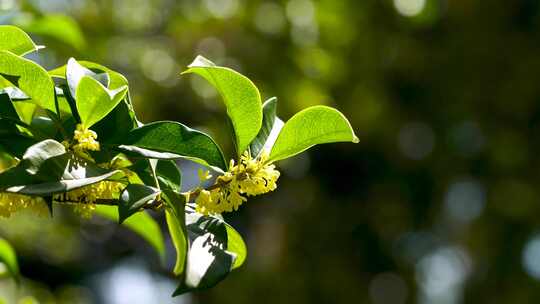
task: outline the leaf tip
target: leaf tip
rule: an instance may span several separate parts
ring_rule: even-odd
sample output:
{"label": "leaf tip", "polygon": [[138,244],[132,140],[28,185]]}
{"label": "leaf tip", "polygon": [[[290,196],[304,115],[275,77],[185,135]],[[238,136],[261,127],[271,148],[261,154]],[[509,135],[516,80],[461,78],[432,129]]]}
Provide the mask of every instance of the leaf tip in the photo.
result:
{"label": "leaf tip", "polygon": [[213,67],[217,66],[213,62],[201,55],[197,55],[197,56],[192,63],[188,65],[188,68],[197,67]]}
{"label": "leaf tip", "polygon": [[352,143],[359,143],[360,140],[359,139],[356,135],[353,135]]}

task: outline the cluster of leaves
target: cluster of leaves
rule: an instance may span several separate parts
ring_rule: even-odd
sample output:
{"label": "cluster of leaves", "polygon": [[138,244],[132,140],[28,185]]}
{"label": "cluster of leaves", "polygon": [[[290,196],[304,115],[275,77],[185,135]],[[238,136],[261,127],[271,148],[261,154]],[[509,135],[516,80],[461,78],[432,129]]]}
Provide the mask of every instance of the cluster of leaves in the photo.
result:
{"label": "cluster of leaves", "polygon": [[[174,160],[186,159],[207,167],[215,177],[228,171],[228,163],[220,148],[210,136],[178,122],[160,121],[147,124],[138,121],[131,102],[128,82],[121,74],[96,63],[70,59],[66,65],[49,71],[23,56],[39,49],[27,34],[16,26],[0,26],[0,144],[19,164],[0,174],[0,192],[40,197],[48,204],[51,214],[58,195],[105,181],[120,183],[123,187],[117,199],[98,200],[96,213],[118,221],[142,236],[153,246],[163,259],[164,253],[163,237],[158,225],[146,210],[165,211],[168,229],[177,254],[176,263],[173,272],[181,281],[175,296],[188,291],[212,287],[246,260],[247,250],[241,236],[218,214],[204,215],[197,212],[187,193],[181,192],[182,174],[198,174],[194,172],[180,172]],[[356,137],[347,119],[335,109],[324,106],[314,106],[301,111],[285,122],[276,116],[277,98],[272,98],[263,103],[257,87],[246,77],[229,68],[217,66],[199,55],[183,74],[196,74],[207,80],[220,94],[225,104],[235,143],[235,160],[245,153],[256,157],[266,150],[269,155],[268,162],[275,162],[295,155],[317,144],[336,142],[357,142]],[[65,145],[71,141],[77,126],[95,131],[100,145],[99,151],[89,151],[86,159]],[[0,261],[4,263],[11,274],[17,276],[18,272],[14,252],[3,240],[0,244]]]}

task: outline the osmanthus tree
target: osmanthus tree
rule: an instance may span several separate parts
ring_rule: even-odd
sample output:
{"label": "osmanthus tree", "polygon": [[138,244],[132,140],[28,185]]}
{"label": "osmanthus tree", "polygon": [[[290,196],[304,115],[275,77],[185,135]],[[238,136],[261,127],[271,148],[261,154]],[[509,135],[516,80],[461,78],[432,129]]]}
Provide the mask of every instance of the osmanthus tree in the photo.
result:
{"label": "osmanthus tree", "polygon": [[[159,226],[146,210],[164,212],[169,232],[176,251],[176,263],[172,271],[178,278],[179,286],[174,295],[194,290],[212,287],[245,261],[247,253],[245,243],[235,229],[225,222],[221,214],[236,210],[251,197],[275,190],[280,173],[275,166],[276,162],[298,154],[317,144],[336,142],[358,142],[357,138],[345,116],[336,110],[326,106],[313,106],[301,111],[285,122],[276,116],[277,98],[270,98],[263,104],[258,89],[248,78],[229,68],[217,66],[203,57],[198,56],[183,74],[195,74],[207,80],[220,94],[225,104],[233,135],[236,154],[228,161],[220,148],[210,136],[178,122],[162,121],[144,124],[138,120],[131,103],[128,82],[121,74],[95,63],[70,59],[65,66],[49,71],[23,56],[40,49],[27,34],[17,27],[5,25],[0,27],[0,145],[9,154],[11,166],[0,174],[0,216],[7,217],[21,209],[31,209],[42,215],[52,216],[55,204],[69,204],[85,218],[94,213],[115,220],[138,233],[151,244],[163,259],[165,248]],[[11,275],[18,280],[19,273],[16,256],[8,242],[0,239],[0,260]],[[181,174],[198,174],[200,185],[187,191],[181,189]],[[186,159],[200,164],[204,169],[197,172],[180,172],[175,160]]]}

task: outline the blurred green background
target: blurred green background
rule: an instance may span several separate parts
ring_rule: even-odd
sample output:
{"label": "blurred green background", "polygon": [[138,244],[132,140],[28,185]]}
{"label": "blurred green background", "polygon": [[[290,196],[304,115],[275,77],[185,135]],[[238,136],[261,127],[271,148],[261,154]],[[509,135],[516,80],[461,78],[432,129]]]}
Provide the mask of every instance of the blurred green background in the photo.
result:
{"label": "blurred green background", "polygon": [[108,304],[179,303],[367,303],[379,304],[426,303],[534,303],[540,301],[540,190],[537,183],[540,172],[538,132],[540,128],[540,88],[534,75],[540,70],[540,2],[535,0],[492,1],[470,0],[291,0],[285,1],[199,0],[48,0],[32,1],[0,0],[0,23],[17,24],[32,32],[32,38],[48,47],[31,58],[50,68],[64,64],[70,56],[98,62],[126,74],[138,114],[143,121],[174,120],[208,131],[229,151],[230,142],[223,108],[214,91],[199,78],[178,75],[197,54],[242,72],[258,85],[264,98],[279,97],[278,113],[284,120],[303,107],[318,104],[334,105],[348,116],[362,143],[321,146],[280,165],[283,174],[277,192],[252,200],[238,212],[226,216],[247,239],[249,254],[246,264],[214,289],[173,299],[169,297],[175,286],[146,244],[133,234],[98,218],[81,222],[62,210],[52,221],[23,214],[0,222],[0,234],[13,242],[21,257],[22,273],[27,279],[22,290],[15,291],[8,281],[0,281],[0,292],[12,298],[30,295],[44,303],[104,303]]}

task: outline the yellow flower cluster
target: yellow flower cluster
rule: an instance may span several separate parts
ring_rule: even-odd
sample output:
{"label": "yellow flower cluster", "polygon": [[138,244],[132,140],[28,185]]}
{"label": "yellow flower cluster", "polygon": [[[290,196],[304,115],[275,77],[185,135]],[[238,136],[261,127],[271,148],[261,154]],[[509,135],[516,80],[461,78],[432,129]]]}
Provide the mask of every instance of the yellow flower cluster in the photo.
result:
{"label": "yellow flower cluster", "polygon": [[[230,168],[225,174],[217,178],[215,185],[206,190],[201,189],[195,201],[197,205],[196,210],[205,215],[236,211],[243,202],[247,201],[246,196],[253,196],[263,194],[275,190],[277,186],[277,180],[281,174],[275,169],[275,165],[266,163],[269,155],[263,152],[259,158],[253,159],[247,152],[241,156],[239,164],[235,165],[234,160],[231,160]],[[202,180],[208,178],[207,174],[198,174]]]}
{"label": "yellow flower cluster", "polygon": [[93,131],[84,127],[80,124],[78,124],[74,133],[74,137],[73,137],[76,142],[76,144],[72,146],[73,150],[78,154],[87,156],[86,151],[100,151],[100,145],[97,139],[97,134]]}
{"label": "yellow flower cluster", "polygon": [[92,213],[95,209],[95,203],[98,199],[109,200],[117,199],[124,186],[121,182],[104,181],[93,184],[53,196],[55,201],[69,203],[74,203],[74,211],[83,217],[87,218],[91,217]]}
{"label": "yellow flower cluster", "polygon": [[0,192],[0,216],[8,218],[15,212],[27,209],[31,210],[40,215],[44,216],[48,214],[48,209],[46,204],[43,198],[11,193],[4,192]]}

